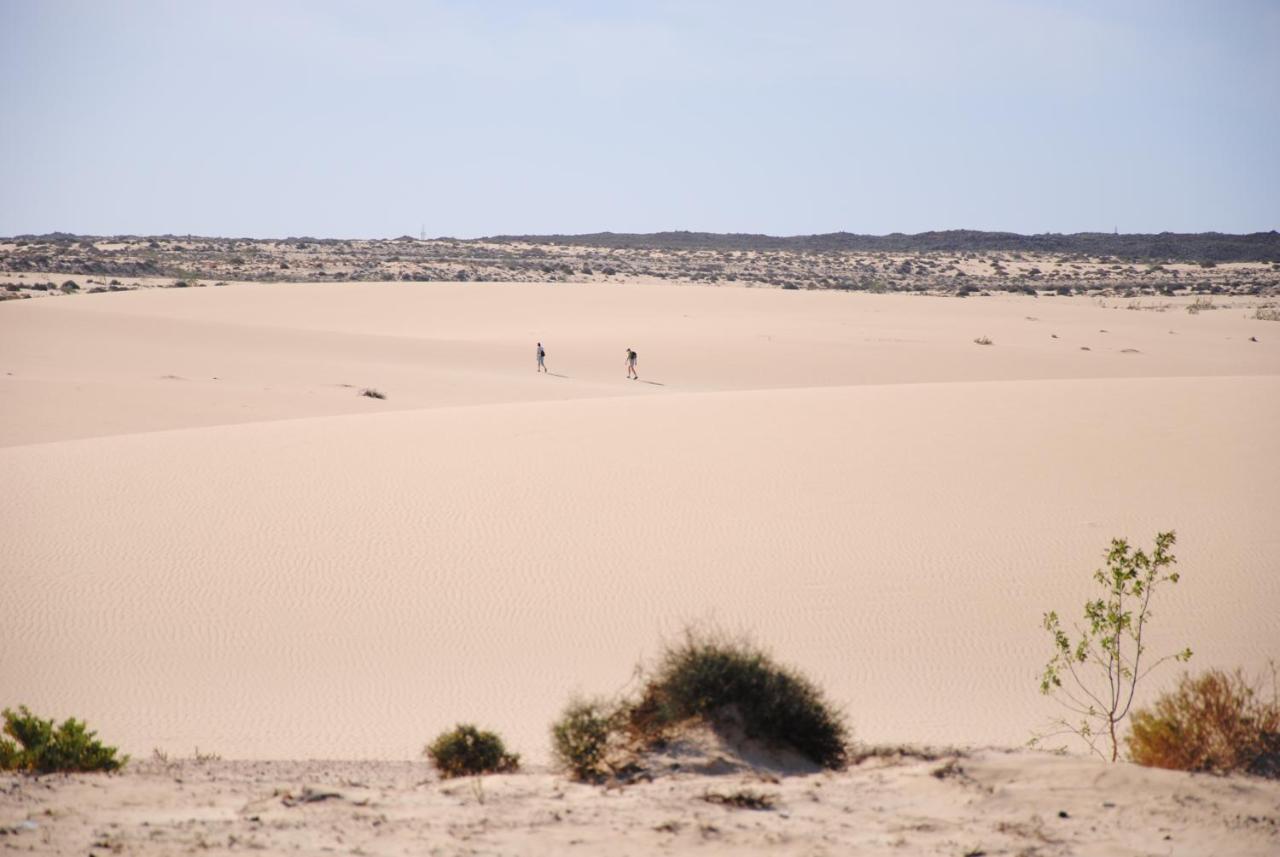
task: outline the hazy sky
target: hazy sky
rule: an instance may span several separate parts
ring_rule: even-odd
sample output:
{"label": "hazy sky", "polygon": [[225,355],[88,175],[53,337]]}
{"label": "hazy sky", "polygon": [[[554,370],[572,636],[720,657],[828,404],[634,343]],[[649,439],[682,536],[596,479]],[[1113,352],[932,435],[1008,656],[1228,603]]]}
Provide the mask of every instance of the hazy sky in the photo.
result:
{"label": "hazy sky", "polygon": [[790,234],[843,230],[872,233],[950,228],[1044,231],[1256,231],[1280,228],[1280,2],[1090,2],[1083,0],[928,2],[574,2],[269,2],[0,0],[0,234],[49,231],[274,236],[393,237],[425,228],[428,236],[679,229]]}

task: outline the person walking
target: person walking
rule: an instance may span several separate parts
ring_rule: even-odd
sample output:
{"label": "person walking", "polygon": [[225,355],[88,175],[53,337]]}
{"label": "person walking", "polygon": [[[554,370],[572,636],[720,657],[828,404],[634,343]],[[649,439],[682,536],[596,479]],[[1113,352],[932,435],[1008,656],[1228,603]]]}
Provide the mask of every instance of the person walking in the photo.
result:
{"label": "person walking", "polygon": [[626,351],[627,378],[638,380],[638,373],[636,369],[637,355],[635,351],[628,347]]}
{"label": "person walking", "polygon": [[538,342],[536,350],[537,366],[537,372],[544,373],[548,372],[545,362],[546,353],[542,343]]}

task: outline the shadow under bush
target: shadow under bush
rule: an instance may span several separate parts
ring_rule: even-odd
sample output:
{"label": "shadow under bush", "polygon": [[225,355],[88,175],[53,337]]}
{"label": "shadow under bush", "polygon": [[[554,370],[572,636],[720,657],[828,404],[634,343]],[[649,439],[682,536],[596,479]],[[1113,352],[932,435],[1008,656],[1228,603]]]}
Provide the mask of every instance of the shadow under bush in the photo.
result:
{"label": "shadow under bush", "polygon": [[519,768],[519,755],[508,753],[502,740],[496,733],[481,730],[470,724],[459,724],[453,729],[440,734],[424,751],[443,778],[492,773],[512,772]]}

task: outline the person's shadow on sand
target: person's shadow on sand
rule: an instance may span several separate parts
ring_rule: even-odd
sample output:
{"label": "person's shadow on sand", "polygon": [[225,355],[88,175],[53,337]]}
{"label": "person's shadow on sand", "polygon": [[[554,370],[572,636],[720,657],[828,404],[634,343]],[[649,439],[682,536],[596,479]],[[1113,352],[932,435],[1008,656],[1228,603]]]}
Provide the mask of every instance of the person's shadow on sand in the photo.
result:
{"label": "person's shadow on sand", "polygon": [[638,379],[641,383],[658,386],[666,386],[665,383],[650,380]]}

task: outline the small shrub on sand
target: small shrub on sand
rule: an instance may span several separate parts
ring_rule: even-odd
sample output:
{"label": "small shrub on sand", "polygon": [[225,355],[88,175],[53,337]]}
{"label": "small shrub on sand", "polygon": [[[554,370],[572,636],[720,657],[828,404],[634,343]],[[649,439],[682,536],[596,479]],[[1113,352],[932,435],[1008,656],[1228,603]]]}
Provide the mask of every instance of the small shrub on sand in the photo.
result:
{"label": "small shrub on sand", "polygon": [[1259,683],[1250,683],[1239,670],[1229,673],[1214,669],[1197,676],[1184,676],[1175,691],[1162,695],[1152,707],[1135,710],[1127,742],[1130,758],[1137,764],[1188,771],[1222,773],[1244,772],[1280,779],[1280,697],[1273,665],[1271,693],[1267,697]]}
{"label": "small shrub on sand", "polygon": [[611,736],[619,726],[617,709],[604,699],[572,699],[551,729],[554,755],[557,762],[577,780],[597,780],[606,774],[605,758]]}
{"label": "small shrub on sand", "polygon": [[382,392],[373,388],[365,388],[360,391],[359,395],[380,400],[386,400],[386,395]]}
{"label": "small shrub on sand", "polygon": [[[1084,603],[1084,626],[1075,625],[1076,639],[1072,639],[1053,610],[1043,616],[1043,626],[1053,638],[1054,654],[1042,673],[1040,692],[1052,697],[1073,717],[1054,720],[1056,731],[1049,734],[1074,733],[1102,758],[1117,761],[1119,749],[1118,726],[1130,712],[1139,681],[1156,667],[1168,660],[1186,661],[1193,655],[1189,648],[1152,661],[1146,657],[1144,631],[1151,618],[1150,601],[1157,587],[1165,583],[1176,585],[1180,574],[1169,569],[1177,560],[1169,550],[1175,542],[1175,532],[1157,533],[1153,551],[1133,550],[1125,539],[1113,539],[1106,557],[1107,569],[1094,572],[1094,579],[1103,591],[1102,597]],[[1034,744],[1050,735],[1040,735],[1032,739]]]}
{"label": "small shrub on sand", "polygon": [[989,346],[993,344],[993,340],[988,337],[984,335],[973,340],[977,344],[985,346]]}
{"label": "small shrub on sand", "polygon": [[69,718],[57,727],[52,719],[44,720],[34,715],[23,705],[15,712],[9,709],[3,711],[3,734],[8,737],[0,737],[0,770],[11,770],[31,773],[115,771],[128,762],[128,756],[117,757],[117,748],[105,746],[95,738],[96,732],[88,730],[84,722]]}
{"label": "small shrub on sand", "polygon": [[631,727],[641,734],[660,735],[664,728],[696,716],[712,723],[729,715],[739,717],[746,737],[776,746],[789,746],[813,762],[827,768],[841,769],[847,762],[849,732],[843,714],[830,703],[816,685],[796,671],[775,663],[768,654],[748,642],[723,639],[716,635],[687,631],[682,642],[667,647],[641,692],[640,699],[628,711]]}
{"label": "small shrub on sand", "polygon": [[423,751],[444,778],[493,773],[511,772],[519,769],[519,755],[508,753],[501,738],[493,732],[479,730],[476,726],[469,724],[459,724],[454,729],[442,733]]}

